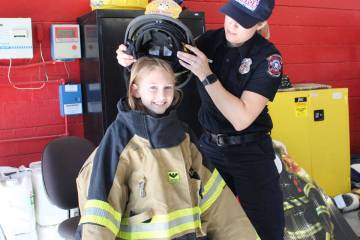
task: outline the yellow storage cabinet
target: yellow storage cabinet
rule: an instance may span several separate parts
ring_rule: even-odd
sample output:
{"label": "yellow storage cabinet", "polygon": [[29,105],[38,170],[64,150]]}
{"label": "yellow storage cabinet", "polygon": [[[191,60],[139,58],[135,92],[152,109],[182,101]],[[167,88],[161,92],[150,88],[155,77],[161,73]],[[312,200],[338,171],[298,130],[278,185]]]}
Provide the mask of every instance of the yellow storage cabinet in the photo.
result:
{"label": "yellow storage cabinet", "polygon": [[351,188],[350,179],[350,155],[349,132],[348,95],[348,90],[345,88],[335,88],[333,89],[324,89],[286,92],[278,92],[273,102],[269,104],[269,110],[273,121],[274,127],[271,134],[273,138],[282,142],[286,145],[289,153],[314,179],[316,182],[328,195],[333,196],[340,194],[349,192]]}

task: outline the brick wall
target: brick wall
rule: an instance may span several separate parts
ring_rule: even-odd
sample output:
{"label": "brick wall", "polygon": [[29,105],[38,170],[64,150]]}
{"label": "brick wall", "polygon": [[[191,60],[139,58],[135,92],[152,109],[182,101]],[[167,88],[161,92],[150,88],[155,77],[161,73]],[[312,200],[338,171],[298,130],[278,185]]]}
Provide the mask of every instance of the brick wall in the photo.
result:
{"label": "brick wall", "polygon": [[[80,78],[79,61],[65,63],[52,61],[50,51],[50,33],[49,28],[52,23],[76,23],[76,17],[90,11],[89,1],[85,0],[72,1],[67,0],[55,2],[41,0],[30,2],[25,0],[13,1],[7,0],[0,10],[0,17],[32,17],[33,36],[34,58],[25,60],[14,59],[11,66],[10,78],[16,87],[22,88],[27,87],[39,88],[45,80],[45,70],[50,78],[41,90],[18,90],[11,86],[8,79],[9,60],[0,60],[0,165],[16,166],[25,165],[33,161],[40,160],[42,151],[47,142],[57,136],[68,134],[83,136],[82,116],[68,117],[68,127],[66,131],[65,118],[60,116],[58,91],[58,87],[61,82],[79,82]],[[37,32],[39,28],[42,33],[42,46],[43,56],[46,64],[40,64],[40,45]],[[29,82],[33,84],[24,84]]]}

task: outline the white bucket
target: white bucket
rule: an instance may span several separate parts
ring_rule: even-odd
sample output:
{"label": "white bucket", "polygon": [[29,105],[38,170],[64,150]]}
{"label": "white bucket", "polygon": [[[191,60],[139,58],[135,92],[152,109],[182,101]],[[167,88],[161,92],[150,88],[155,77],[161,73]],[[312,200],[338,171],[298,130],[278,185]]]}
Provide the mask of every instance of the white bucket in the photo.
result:
{"label": "white bucket", "polygon": [[36,232],[35,223],[35,215],[32,185],[31,180],[31,170],[20,170],[15,168],[3,167],[0,170],[0,208],[0,224],[8,239],[12,236],[22,234]]}
{"label": "white bucket", "polygon": [[41,169],[41,162],[39,161],[37,162],[32,162],[29,166],[32,171],[32,179],[33,187],[35,195],[35,209],[36,221],[39,225],[43,226],[47,226],[59,224],[64,220],[68,218],[68,211],[63,209],[59,208],[51,203],[47,195],[44,187]]}

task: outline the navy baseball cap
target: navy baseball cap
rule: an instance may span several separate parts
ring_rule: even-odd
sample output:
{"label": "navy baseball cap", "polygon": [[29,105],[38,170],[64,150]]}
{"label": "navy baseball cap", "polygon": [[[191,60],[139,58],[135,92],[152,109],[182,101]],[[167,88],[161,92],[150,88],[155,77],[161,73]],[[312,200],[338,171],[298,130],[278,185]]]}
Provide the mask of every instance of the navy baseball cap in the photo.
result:
{"label": "navy baseball cap", "polygon": [[256,24],[263,21],[267,20],[270,16],[274,7],[274,0],[231,0],[226,4],[219,10],[226,15],[232,18],[244,28],[251,28]]}

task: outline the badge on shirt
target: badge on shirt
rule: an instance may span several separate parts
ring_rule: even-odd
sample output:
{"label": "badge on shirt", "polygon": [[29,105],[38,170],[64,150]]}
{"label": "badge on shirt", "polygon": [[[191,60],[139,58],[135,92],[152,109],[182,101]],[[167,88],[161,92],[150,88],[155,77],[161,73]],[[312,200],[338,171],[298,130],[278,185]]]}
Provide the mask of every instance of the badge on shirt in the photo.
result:
{"label": "badge on shirt", "polygon": [[241,63],[241,64],[239,68],[239,73],[242,74],[246,74],[250,71],[250,67],[252,63],[252,62],[251,58],[244,58]]}
{"label": "badge on shirt", "polygon": [[282,58],[281,56],[277,54],[273,54],[267,58],[268,64],[268,68],[267,72],[268,72],[270,76],[274,77],[278,77],[281,75],[282,65]]}

